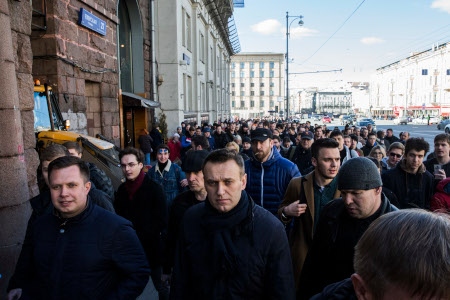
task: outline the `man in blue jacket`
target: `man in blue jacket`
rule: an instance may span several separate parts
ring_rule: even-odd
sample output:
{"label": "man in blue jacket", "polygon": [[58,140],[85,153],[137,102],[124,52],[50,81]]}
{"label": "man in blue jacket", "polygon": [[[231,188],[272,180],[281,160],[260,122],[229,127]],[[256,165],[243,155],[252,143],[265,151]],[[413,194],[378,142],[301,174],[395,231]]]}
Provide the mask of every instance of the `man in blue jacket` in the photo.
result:
{"label": "man in blue jacket", "polygon": [[282,157],[279,152],[274,149],[272,132],[266,128],[258,128],[251,132],[251,138],[253,157],[245,162],[245,171],[247,175],[247,180],[246,191],[257,204],[270,211],[272,214],[277,215],[277,211],[285,193],[287,187],[291,179],[295,177],[301,176],[297,166],[289,160]]}
{"label": "man in blue jacket", "polygon": [[147,283],[150,272],[144,251],[130,222],[93,204],[88,195],[91,185],[89,181],[89,167],[77,157],[63,156],[52,161],[48,167],[48,174],[51,197],[54,209],[53,213],[47,213],[36,219],[25,240],[16,269],[8,288],[8,299],[134,299],[141,294]]}

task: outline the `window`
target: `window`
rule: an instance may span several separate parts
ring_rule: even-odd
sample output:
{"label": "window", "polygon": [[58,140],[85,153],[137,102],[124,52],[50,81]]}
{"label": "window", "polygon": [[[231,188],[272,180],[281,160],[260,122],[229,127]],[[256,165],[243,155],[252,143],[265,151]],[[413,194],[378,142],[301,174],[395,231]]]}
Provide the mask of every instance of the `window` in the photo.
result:
{"label": "window", "polygon": [[269,63],[269,67],[270,69],[274,69],[275,65],[273,61],[272,61],[270,62]]}
{"label": "window", "polygon": [[253,87],[256,85],[252,82],[250,86]]}
{"label": "window", "polygon": [[275,105],[273,100],[271,100],[269,105],[271,106],[269,107],[274,107]]}
{"label": "window", "polygon": [[230,85],[234,88],[235,87],[235,83],[233,83]]}
{"label": "window", "polygon": [[235,96],[235,91],[232,91],[232,96]]}
{"label": "window", "polygon": [[231,67],[233,69],[235,69],[235,62],[232,62]]}
{"label": "window", "polygon": [[269,77],[273,78],[274,76],[274,71],[270,71],[269,76]]}
{"label": "window", "polygon": [[240,83],[240,87],[245,87],[245,83]]}
{"label": "window", "polygon": [[255,94],[254,90],[253,92],[252,90],[250,93],[251,96],[254,96]]}
{"label": "window", "polygon": [[245,95],[245,91],[241,91],[240,94],[240,96],[244,96]]}
{"label": "window", "polygon": [[261,100],[260,103],[260,107],[264,107],[264,100]]}
{"label": "window", "polygon": [[428,75],[428,69],[422,69],[422,75]]}
{"label": "window", "polygon": [[240,101],[240,106],[241,108],[245,107],[245,101]]}
{"label": "window", "polygon": [[205,38],[202,32],[199,32],[200,37],[199,42],[199,60],[204,63],[205,59]]}
{"label": "window", "polygon": [[264,62],[260,62],[259,67],[260,65],[260,69],[264,68]]}
{"label": "window", "polygon": [[231,77],[234,78],[235,78],[235,74],[234,70],[231,74]]}
{"label": "window", "polygon": [[446,71],[446,75],[450,75],[450,69],[447,69]]}
{"label": "window", "polygon": [[263,78],[264,76],[264,71],[260,71],[260,77]]}
{"label": "window", "polygon": [[250,78],[254,78],[255,74],[255,72],[254,71],[250,71]]}
{"label": "window", "polygon": [[[270,95],[270,96],[274,96],[274,91],[272,90],[269,91]],[[273,106],[273,105],[272,104],[272,106]]]}
{"label": "window", "polygon": [[191,18],[187,13],[186,15],[186,26],[185,24],[186,32],[185,34],[186,38],[186,45],[185,45],[188,50],[191,50]]}
{"label": "window", "polygon": [[264,91],[260,91],[260,96],[264,96]]}
{"label": "window", "polygon": [[245,65],[244,61],[243,63],[242,61],[240,64],[240,69],[244,69]]}
{"label": "window", "polygon": [[270,87],[274,87],[274,82],[270,82]]}
{"label": "window", "polygon": [[260,82],[260,87],[264,87],[265,86],[263,82],[261,84]]}
{"label": "window", "polygon": [[240,73],[240,77],[245,77],[245,72],[241,71]]}
{"label": "window", "polygon": [[254,69],[254,62],[250,62],[250,69]]}
{"label": "window", "polygon": [[255,107],[255,103],[254,100],[251,100],[250,103],[250,107],[253,107],[251,108]]}
{"label": "window", "polygon": [[232,101],[232,107],[235,108],[235,101]]}

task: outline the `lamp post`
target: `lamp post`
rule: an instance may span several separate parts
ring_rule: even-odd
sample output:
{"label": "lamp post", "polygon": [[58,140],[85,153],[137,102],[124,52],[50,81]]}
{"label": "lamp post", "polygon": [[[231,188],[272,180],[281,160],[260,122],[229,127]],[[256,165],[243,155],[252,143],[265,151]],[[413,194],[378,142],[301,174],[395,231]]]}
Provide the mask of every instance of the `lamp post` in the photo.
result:
{"label": "lamp post", "polygon": [[[289,33],[290,26],[294,20],[299,19],[298,23],[301,27],[304,23],[302,19],[304,17],[300,15],[298,16],[289,16],[289,12],[286,12],[286,119],[290,118],[289,117],[289,39],[290,31]],[[288,22],[291,17],[292,19],[291,23]]]}

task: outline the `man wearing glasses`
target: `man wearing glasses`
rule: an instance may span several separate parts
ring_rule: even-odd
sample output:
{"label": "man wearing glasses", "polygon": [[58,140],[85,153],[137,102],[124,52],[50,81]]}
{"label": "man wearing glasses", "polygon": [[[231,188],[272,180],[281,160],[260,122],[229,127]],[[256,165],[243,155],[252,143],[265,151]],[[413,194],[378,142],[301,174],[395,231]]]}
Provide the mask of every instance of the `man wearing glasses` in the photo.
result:
{"label": "man wearing glasses", "polygon": [[382,159],[382,162],[384,162],[384,164],[382,164],[382,173],[386,172],[386,171],[391,169],[394,168],[401,159],[404,153],[405,147],[402,143],[398,142],[393,142],[390,146],[387,153],[387,156]]}
{"label": "man wearing glasses", "polygon": [[154,285],[159,294],[159,299],[168,299],[168,288],[161,281],[161,272],[163,239],[167,231],[168,213],[166,198],[162,186],[155,181],[146,176],[143,170],[143,164],[144,156],[141,150],[132,147],[128,147],[120,151],[119,156],[122,170],[126,180],[124,183],[119,186],[115,199],[114,206],[116,213],[132,222],[137,234],[146,254],[151,270],[151,276]]}

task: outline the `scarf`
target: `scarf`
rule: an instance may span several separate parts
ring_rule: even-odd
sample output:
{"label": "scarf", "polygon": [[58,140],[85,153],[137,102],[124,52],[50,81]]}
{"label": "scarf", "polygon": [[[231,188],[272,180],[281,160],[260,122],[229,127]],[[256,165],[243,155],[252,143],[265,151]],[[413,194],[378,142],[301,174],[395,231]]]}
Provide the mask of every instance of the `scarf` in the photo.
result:
{"label": "scarf", "polygon": [[132,199],[139,188],[142,184],[145,177],[145,173],[141,170],[140,174],[138,176],[135,180],[131,181],[132,180],[128,180],[125,182],[125,186],[127,193],[128,191],[128,199],[131,200],[133,200]]}
{"label": "scarf", "polygon": [[222,278],[228,278],[239,272],[242,259],[239,252],[235,245],[235,241],[242,236],[247,236],[253,245],[253,212],[254,202],[248,197],[246,192],[242,190],[240,202],[231,211],[224,213],[219,212],[211,205],[209,201],[205,201],[206,212],[204,216],[201,224],[205,231],[211,244],[211,254],[210,258],[213,271],[212,275],[219,279]]}

